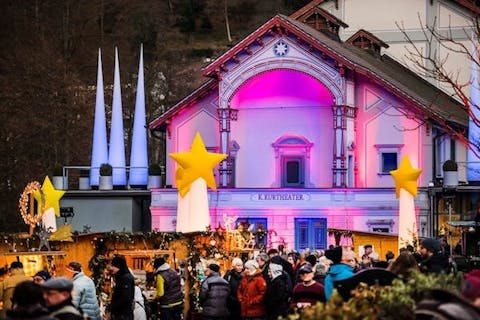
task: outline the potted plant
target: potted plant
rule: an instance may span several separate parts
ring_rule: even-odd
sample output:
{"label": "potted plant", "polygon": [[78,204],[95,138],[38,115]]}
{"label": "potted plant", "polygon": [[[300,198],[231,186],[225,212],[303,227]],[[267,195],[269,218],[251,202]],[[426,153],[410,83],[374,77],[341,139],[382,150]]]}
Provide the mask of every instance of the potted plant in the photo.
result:
{"label": "potted plant", "polygon": [[111,165],[107,163],[105,163],[100,166],[99,188],[99,190],[111,190],[113,189],[113,185],[112,172],[113,170]]}
{"label": "potted plant", "polygon": [[87,169],[82,169],[80,170],[79,179],[79,190],[89,190],[90,188],[90,181],[89,183],[90,177],[90,171]]}
{"label": "potted plant", "polygon": [[449,187],[454,187],[458,186],[458,166],[456,162],[452,160],[448,160],[446,161],[445,161],[442,167],[444,174],[444,183],[443,181],[444,186]]}
{"label": "potted plant", "polygon": [[151,164],[149,167],[148,172],[149,174],[148,179],[148,183],[147,188],[150,189],[155,188],[159,188],[161,185],[161,180],[162,170],[159,164]]}
{"label": "potted plant", "polygon": [[53,167],[52,183],[55,189],[59,190],[63,190],[64,188],[67,184],[64,178],[63,173],[63,168],[61,165],[57,164]]}

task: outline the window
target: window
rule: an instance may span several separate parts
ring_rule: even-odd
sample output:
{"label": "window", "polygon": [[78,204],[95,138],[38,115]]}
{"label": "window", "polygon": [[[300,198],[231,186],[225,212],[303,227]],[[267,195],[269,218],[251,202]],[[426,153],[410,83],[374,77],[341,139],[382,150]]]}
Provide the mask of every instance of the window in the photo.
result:
{"label": "window", "polygon": [[310,157],[310,151],[314,143],[309,142],[305,137],[294,135],[286,135],[279,138],[272,144],[275,154],[275,180],[272,185],[272,187],[287,187],[296,188],[313,187],[309,179]]}
{"label": "window", "polygon": [[301,157],[284,157],[282,162],[283,164],[282,183],[282,187],[304,187],[304,159]]}
{"label": "window", "polygon": [[378,175],[389,175],[391,170],[396,170],[398,167],[398,162],[400,151],[404,144],[386,144],[384,145],[375,145],[375,148],[377,148],[377,152],[379,156],[379,162]]}
{"label": "window", "polygon": [[384,152],[386,153],[382,153],[382,173],[388,173],[393,170],[396,170],[398,167],[397,159],[398,157],[397,153],[389,152]]}
{"label": "window", "polygon": [[327,218],[299,218],[295,220],[295,246],[298,251],[307,249],[308,248],[316,250],[322,249],[326,249],[327,243]]}
{"label": "window", "polygon": [[266,234],[267,230],[267,218],[239,218],[235,221],[237,230],[239,225],[243,225],[243,230],[247,230],[254,233],[256,232],[255,239],[255,248],[265,248],[267,245],[267,238]]}

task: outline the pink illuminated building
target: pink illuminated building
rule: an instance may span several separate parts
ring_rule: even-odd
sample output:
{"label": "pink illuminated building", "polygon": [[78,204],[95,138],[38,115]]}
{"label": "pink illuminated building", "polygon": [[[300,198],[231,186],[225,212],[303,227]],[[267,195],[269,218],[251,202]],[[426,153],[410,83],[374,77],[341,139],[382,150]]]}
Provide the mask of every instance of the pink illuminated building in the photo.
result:
{"label": "pink illuminated building", "polygon": [[[237,223],[246,222],[256,228],[275,230],[268,234],[267,244],[274,246],[284,243],[289,248],[300,250],[307,248],[324,249],[334,241],[328,235],[327,228],[386,232],[394,234],[398,233],[398,201],[395,197],[394,181],[388,172],[397,168],[403,155],[407,155],[414,166],[424,170],[418,180],[419,194],[415,201],[420,236],[430,235],[432,226],[427,186],[437,175],[437,167],[454,153],[458,162],[465,159],[466,147],[453,139],[442,139],[449,134],[446,124],[463,128],[468,127],[468,116],[459,103],[383,52],[389,45],[362,28],[343,41],[338,33],[348,25],[316,4],[323,1],[316,1],[290,16],[277,15],[249,35],[202,70],[207,82],[149,124],[150,129],[166,132],[166,153],[187,151],[196,132],[200,132],[208,150],[229,154],[216,171],[218,191],[208,191],[212,228],[224,225],[223,215],[238,216]],[[166,169],[166,184],[173,187],[152,190],[151,213],[153,230],[175,231],[177,195],[174,176],[177,165],[167,156]]]}

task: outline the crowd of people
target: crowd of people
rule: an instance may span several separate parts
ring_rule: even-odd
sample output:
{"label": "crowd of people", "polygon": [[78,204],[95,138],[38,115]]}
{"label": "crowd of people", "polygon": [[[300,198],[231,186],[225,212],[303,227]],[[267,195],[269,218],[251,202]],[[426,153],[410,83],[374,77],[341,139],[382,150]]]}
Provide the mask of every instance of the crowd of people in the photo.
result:
{"label": "crowd of people", "polygon": [[[400,250],[397,258],[390,250],[382,260],[371,245],[365,245],[359,258],[351,247],[331,246],[328,250],[302,253],[292,252],[286,253],[273,248],[247,261],[237,258],[232,259],[231,268],[222,274],[221,265],[212,259],[206,262],[203,279],[200,285],[198,298],[201,309],[201,317],[205,320],[241,319],[248,320],[271,320],[286,316],[290,313],[323,302],[329,301],[339,281],[351,279],[361,271],[368,269],[385,269],[402,279],[409,279],[414,272],[435,273],[450,273],[452,269],[448,254],[440,240],[428,238],[422,241],[419,252],[410,247]],[[128,267],[124,256],[114,256],[107,267],[114,284],[106,312],[102,311],[94,283],[84,272],[80,263],[73,261],[67,265],[67,276],[53,277],[45,270],[40,271],[32,277],[26,277],[21,262],[15,261],[10,266],[9,275],[0,285],[0,298],[3,302],[1,319],[75,320],[80,319],[101,320],[107,314],[111,320],[145,320],[151,318],[151,313],[155,314],[155,319],[170,320],[183,320],[184,306],[184,292],[179,272],[171,267],[163,256],[153,260],[156,310],[151,310],[149,302],[138,285],[138,281]],[[480,269],[465,274],[461,294],[475,308],[480,308]]]}

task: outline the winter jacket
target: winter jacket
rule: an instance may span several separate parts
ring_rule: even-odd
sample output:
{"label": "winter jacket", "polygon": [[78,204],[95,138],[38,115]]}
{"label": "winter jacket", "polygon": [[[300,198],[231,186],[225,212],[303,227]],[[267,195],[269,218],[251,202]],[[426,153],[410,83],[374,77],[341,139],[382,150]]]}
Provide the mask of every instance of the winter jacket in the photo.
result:
{"label": "winter jacket", "polygon": [[14,310],[7,310],[7,316],[6,320],[59,320],[50,315],[50,311],[43,306],[39,304],[36,304],[23,307],[18,307]]}
{"label": "winter jacket", "polygon": [[115,288],[114,286],[110,307],[111,315],[114,320],[120,319],[125,320],[133,320],[134,289],[134,278],[128,269],[120,269],[115,276]]}
{"label": "winter jacket", "polygon": [[325,295],[327,301],[329,300],[334,288],[334,281],[344,280],[354,275],[354,272],[352,267],[346,264],[341,263],[339,264],[335,264],[331,266],[324,281]]}
{"label": "winter jacket", "polygon": [[420,270],[425,273],[437,273],[435,274],[444,273],[449,273],[450,271],[450,264],[448,258],[448,257],[440,253],[436,253],[431,256],[420,262]]}
{"label": "winter jacket", "polygon": [[242,278],[242,273],[238,273],[233,268],[224,275],[224,279],[229,283],[230,287],[230,293],[229,297],[227,301],[227,306],[229,310],[230,314],[230,319],[233,320],[237,319],[241,319],[241,313],[240,304],[237,295],[239,285]]}
{"label": "winter jacket", "polygon": [[157,293],[156,297],[161,306],[166,307],[170,307],[178,305],[183,303],[184,296],[181,289],[181,280],[179,276],[176,271],[172,270],[168,264],[165,263],[156,269],[156,284]]}
{"label": "winter jacket", "polygon": [[97,298],[95,285],[92,279],[87,276],[82,272],[79,272],[74,275],[73,280],[74,286],[72,292],[72,302],[74,306],[78,308],[86,315],[92,320],[100,320],[100,311],[98,302]]}
{"label": "winter jacket", "polygon": [[0,314],[0,319],[5,319],[7,310],[11,309],[12,305],[11,299],[13,295],[14,288],[21,282],[28,280],[32,281],[32,278],[26,276],[23,269],[12,269],[10,276],[6,278],[3,282],[0,283],[0,298],[3,302],[3,308]]}
{"label": "winter jacket", "polygon": [[237,296],[241,306],[241,311],[242,317],[265,317],[266,313],[266,309],[264,304],[264,300],[266,293],[267,289],[267,285],[265,279],[264,279],[260,270],[256,270],[258,271],[253,275],[245,274],[241,281],[238,289]]}
{"label": "winter jacket", "polygon": [[203,317],[222,318],[226,318],[230,315],[227,306],[227,300],[230,294],[230,290],[229,283],[218,274],[218,272],[211,271],[211,273],[202,283],[199,295],[199,299],[200,303],[203,308]]}
{"label": "winter jacket", "polygon": [[267,314],[267,319],[276,320],[280,316],[286,316],[288,311],[288,300],[289,296],[288,291],[288,285],[287,281],[288,275],[287,273],[282,273],[281,275],[271,280],[270,284],[268,285],[267,292],[265,298],[265,303]]}
{"label": "winter jacket", "polygon": [[134,289],[135,290],[134,297],[135,304],[134,307],[134,320],[147,320],[147,317],[144,304],[149,302],[144,301],[144,298],[141,289],[136,285]]}

